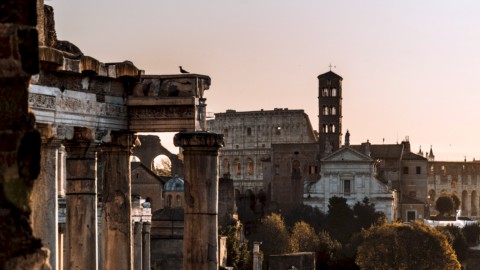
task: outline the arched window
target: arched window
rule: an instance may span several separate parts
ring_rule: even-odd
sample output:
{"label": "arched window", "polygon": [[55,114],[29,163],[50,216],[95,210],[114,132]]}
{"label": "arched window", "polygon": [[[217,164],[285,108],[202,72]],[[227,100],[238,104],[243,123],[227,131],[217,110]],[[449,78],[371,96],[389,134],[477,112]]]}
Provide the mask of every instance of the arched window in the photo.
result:
{"label": "arched window", "polygon": [[322,91],[322,95],[323,97],[327,97],[329,93],[327,92],[329,92],[327,88],[324,88]]}
{"label": "arched window", "polygon": [[224,130],[224,136],[225,138],[228,137],[228,133],[229,131],[226,127]]}
{"label": "arched window", "polygon": [[323,106],[323,115],[329,115],[329,111],[327,106]]}
{"label": "arched window", "polygon": [[167,207],[172,207],[172,195],[168,195],[167,198]]}
{"label": "arched window", "polygon": [[254,173],[254,166],[253,162],[250,158],[248,159],[247,160],[247,174],[249,175],[253,175]]}
{"label": "arched window", "polygon": [[247,129],[247,135],[250,136],[252,135],[252,131],[250,127],[248,128]]}
{"label": "arched window", "polygon": [[337,95],[337,89],[336,88],[332,88],[331,92],[331,96],[334,97],[338,96]]}
{"label": "arched window", "polygon": [[331,108],[331,113],[332,115],[336,115],[337,113],[336,108],[337,107],[333,106]]}
{"label": "arched window", "polygon": [[297,160],[293,160],[292,165],[292,175],[299,175],[300,173],[300,162]]}
{"label": "arched window", "polygon": [[177,195],[176,198],[176,206],[180,208],[181,206],[182,208],[182,199],[180,195]]}
{"label": "arched window", "polygon": [[237,158],[235,161],[236,175],[241,175],[242,166],[239,160]]}
{"label": "arched window", "polygon": [[323,134],[324,133],[328,133],[328,126],[325,124],[323,124],[322,129]]}
{"label": "arched window", "polygon": [[223,162],[223,174],[231,173],[230,172],[230,168],[229,161],[228,159],[224,159]]}
{"label": "arched window", "polygon": [[333,124],[331,124],[330,127],[330,132],[332,133],[336,133],[336,126]]}
{"label": "arched window", "polygon": [[258,162],[257,163],[257,167],[258,175],[263,175],[263,163],[264,162],[260,161]]}

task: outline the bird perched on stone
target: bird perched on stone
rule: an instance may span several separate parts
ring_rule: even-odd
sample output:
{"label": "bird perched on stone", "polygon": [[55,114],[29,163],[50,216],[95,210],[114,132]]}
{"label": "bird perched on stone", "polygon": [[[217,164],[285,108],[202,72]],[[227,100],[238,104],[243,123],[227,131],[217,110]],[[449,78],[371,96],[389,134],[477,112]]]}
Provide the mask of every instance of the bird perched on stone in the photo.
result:
{"label": "bird perched on stone", "polygon": [[189,73],[189,72],[183,69],[182,66],[179,66],[180,70],[180,72],[186,74],[184,73]]}

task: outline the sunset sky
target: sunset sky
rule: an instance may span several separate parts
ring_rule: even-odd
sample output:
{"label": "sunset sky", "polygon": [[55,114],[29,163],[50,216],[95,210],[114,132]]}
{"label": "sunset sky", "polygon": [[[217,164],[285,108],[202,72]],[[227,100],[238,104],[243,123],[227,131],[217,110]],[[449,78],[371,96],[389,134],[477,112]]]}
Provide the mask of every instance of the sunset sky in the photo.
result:
{"label": "sunset sky", "polygon": [[[304,109],[309,116],[314,128],[318,129],[317,76],[329,70],[329,65],[337,66],[331,70],[343,77],[343,134],[348,129],[351,134],[351,143],[357,144],[368,140],[375,144],[400,142],[408,135],[415,153],[421,147],[426,152],[432,144],[436,160],[480,159],[480,1],[411,0],[395,1],[374,0],[328,1],[313,0],[297,1],[271,0],[177,0],[173,1],[157,0],[81,0],[46,0],[45,3],[54,7],[58,39],[73,42],[86,54],[104,62],[131,61],[148,74],[176,74],[180,64],[189,72],[210,75],[213,84],[206,94],[208,112],[224,112],[227,108],[242,111],[279,108]],[[162,137],[162,143],[167,144],[172,140]]]}

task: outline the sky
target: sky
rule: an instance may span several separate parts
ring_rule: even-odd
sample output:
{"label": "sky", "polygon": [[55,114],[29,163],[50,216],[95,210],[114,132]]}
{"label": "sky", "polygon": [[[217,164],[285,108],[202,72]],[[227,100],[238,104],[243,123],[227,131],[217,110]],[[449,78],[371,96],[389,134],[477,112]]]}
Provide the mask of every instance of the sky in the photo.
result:
{"label": "sky", "polygon": [[[397,1],[371,0],[338,0],[334,1],[314,0],[291,1],[281,0],[174,0],[138,0],[134,1],[116,0],[46,0],[45,3],[54,7],[58,40],[67,40],[78,46],[84,54],[95,58],[102,62],[118,62],[130,60],[147,74],[177,74],[179,64],[192,73],[210,75],[213,84],[206,93],[208,112],[216,113],[231,109],[242,111],[279,108],[302,109],[308,114],[314,128],[318,130],[318,75],[329,71],[330,63],[333,71],[343,77],[343,132],[350,131],[352,145],[368,141],[374,144],[394,144],[408,137],[415,153],[420,147],[427,152],[432,145],[436,160],[454,161],[480,159],[479,123],[480,105],[480,0],[453,1],[449,0]],[[162,144],[170,145],[171,136],[161,136]]]}

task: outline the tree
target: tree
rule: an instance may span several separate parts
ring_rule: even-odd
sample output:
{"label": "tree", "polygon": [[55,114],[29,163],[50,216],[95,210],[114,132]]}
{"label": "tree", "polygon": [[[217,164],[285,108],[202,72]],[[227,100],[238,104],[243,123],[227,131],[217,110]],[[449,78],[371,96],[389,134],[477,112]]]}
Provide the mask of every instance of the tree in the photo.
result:
{"label": "tree", "polygon": [[415,222],[408,225],[399,223],[387,224],[372,227],[362,232],[363,242],[359,245],[355,262],[362,269],[429,269],[433,270],[454,269],[461,269],[460,264],[457,259],[454,251],[448,241],[445,235],[436,229],[420,223]]}
{"label": "tree", "polygon": [[451,215],[452,211],[454,210],[455,204],[454,199],[449,195],[441,195],[436,201],[435,205],[435,209],[439,212],[439,216]]}
{"label": "tree", "polygon": [[453,200],[454,204],[454,210],[459,210],[460,208],[461,201],[460,201],[459,197],[455,194],[451,193],[453,194],[450,195]]}
{"label": "tree", "polygon": [[238,270],[245,270],[250,269],[251,253],[248,251],[247,242],[241,243],[239,241],[237,232],[238,228],[234,225],[229,225],[220,233],[227,236],[226,246],[227,244],[227,265],[233,267]]}
{"label": "tree", "polygon": [[347,243],[350,239],[355,230],[355,224],[354,215],[352,209],[348,205],[345,198],[333,196],[329,200],[327,219],[327,229],[332,237],[339,241],[343,244]]}
{"label": "tree", "polygon": [[318,269],[328,269],[329,265],[331,262],[336,252],[342,248],[342,245],[336,240],[331,237],[327,231],[323,230],[318,235],[319,244],[317,251],[317,260],[316,258]]}
{"label": "tree", "polygon": [[258,227],[257,232],[254,238],[261,242],[262,242],[262,249],[267,259],[269,255],[289,253],[289,235],[283,219],[279,214],[273,213],[262,219],[261,223]]}
{"label": "tree", "polygon": [[361,229],[365,229],[375,224],[380,225],[386,223],[386,218],[384,212],[377,212],[375,209],[375,204],[369,201],[368,197],[365,197],[362,202],[358,202],[354,205],[353,209],[353,213],[356,220],[356,224],[358,225],[358,232]]}
{"label": "tree", "polygon": [[465,225],[462,229],[462,231],[469,245],[475,245],[479,242],[478,241],[480,234],[480,225],[477,223],[473,224],[471,224]]}
{"label": "tree", "polygon": [[455,252],[459,261],[463,261],[465,258],[467,254],[468,248],[468,244],[466,239],[462,231],[459,227],[451,225],[443,227],[435,227],[439,230],[445,234],[448,240]]}
{"label": "tree", "polygon": [[319,239],[314,230],[310,225],[303,221],[295,223],[293,227],[291,235],[289,239],[290,247],[290,252],[314,252],[318,250],[319,246]]}
{"label": "tree", "polygon": [[285,223],[288,228],[292,228],[298,221],[303,221],[310,225],[317,233],[323,229],[326,217],[324,213],[321,212],[318,208],[307,205],[301,204],[288,213],[285,217]]}

